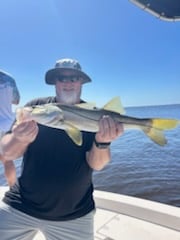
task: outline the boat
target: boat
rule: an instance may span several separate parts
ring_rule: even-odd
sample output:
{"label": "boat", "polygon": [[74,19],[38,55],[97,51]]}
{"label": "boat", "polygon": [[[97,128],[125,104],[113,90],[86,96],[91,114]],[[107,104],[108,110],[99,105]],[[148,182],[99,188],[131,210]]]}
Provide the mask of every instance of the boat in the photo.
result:
{"label": "boat", "polygon": [[178,0],[163,0],[159,1],[155,0],[128,0],[131,2],[136,5],[136,6],[162,20],[167,21],[180,21],[180,1]]}
{"label": "boat", "polygon": [[[96,203],[95,226],[95,235],[94,240],[157,240],[161,239],[166,240],[180,240],[180,208],[166,204],[153,201],[125,195],[103,191],[95,190],[94,193],[94,198]],[[0,186],[0,199],[2,199],[6,191],[8,191],[8,186]],[[43,235],[40,231],[33,240],[45,240]]]}

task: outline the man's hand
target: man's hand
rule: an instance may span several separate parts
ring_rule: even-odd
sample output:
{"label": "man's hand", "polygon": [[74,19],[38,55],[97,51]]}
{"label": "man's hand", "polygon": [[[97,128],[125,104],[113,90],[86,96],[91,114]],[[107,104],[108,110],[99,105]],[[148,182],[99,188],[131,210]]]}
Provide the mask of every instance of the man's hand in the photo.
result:
{"label": "man's hand", "polygon": [[114,140],[123,134],[124,131],[123,126],[122,124],[116,122],[109,116],[104,116],[100,119],[99,124],[99,130],[96,134],[95,138],[97,142],[110,142]]}
{"label": "man's hand", "polygon": [[25,144],[28,144],[34,141],[38,133],[38,126],[36,122],[34,121],[25,121],[27,122],[22,122],[14,125],[12,129],[12,134],[14,138],[15,138],[21,142]]}
{"label": "man's hand", "polygon": [[4,163],[7,161],[12,161],[12,159],[16,159],[24,154],[25,151],[30,143],[34,141],[38,133],[38,126],[36,122],[32,121],[30,121],[24,122],[26,121],[19,123],[14,125],[11,132],[4,135],[0,142],[2,147],[1,159]]}

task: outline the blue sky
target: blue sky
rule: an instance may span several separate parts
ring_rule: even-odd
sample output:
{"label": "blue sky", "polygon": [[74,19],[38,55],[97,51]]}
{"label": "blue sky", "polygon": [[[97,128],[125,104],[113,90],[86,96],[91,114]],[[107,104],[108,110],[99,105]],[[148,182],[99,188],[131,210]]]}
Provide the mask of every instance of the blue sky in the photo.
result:
{"label": "blue sky", "polygon": [[94,102],[100,107],[112,98],[119,95],[124,106],[136,106],[180,103],[180,69],[179,64],[180,44],[180,22],[168,22],[160,20],[139,8],[127,0],[39,0],[35,1],[29,0],[7,0],[0,2],[0,7],[1,11],[0,18],[0,51],[1,55],[0,60],[0,68],[12,74],[16,80],[19,89],[21,94],[21,100],[20,105],[24,105],[28,101],[34,98],[45,96],[54,95],[54,87],[50,85],[45,85],[44,78],[45,73],[48,69],[53,68],[56,60],[61,58],[68,57],[78,59],[84,71],[93,79],[92,83],[84,84],[82,97],[87,101]]}

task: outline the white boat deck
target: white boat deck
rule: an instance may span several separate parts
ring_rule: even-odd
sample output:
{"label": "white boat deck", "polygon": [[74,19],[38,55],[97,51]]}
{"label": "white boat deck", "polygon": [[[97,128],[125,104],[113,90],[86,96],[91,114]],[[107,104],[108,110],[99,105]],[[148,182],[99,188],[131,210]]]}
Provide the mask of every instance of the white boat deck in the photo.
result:
{"label": "white boat deck", "polygon": [[[127,196],[100,191],[95,191],[94,193],[97,209],[95,217],[95,240],[162,240],[180,240],[180,208],[175,207],[159,203]],[[8,190],[8,187],[0,187],[0,198],[3,198],[4,192]],[[42,233],[40,233],[32,240],[44,240]]]}

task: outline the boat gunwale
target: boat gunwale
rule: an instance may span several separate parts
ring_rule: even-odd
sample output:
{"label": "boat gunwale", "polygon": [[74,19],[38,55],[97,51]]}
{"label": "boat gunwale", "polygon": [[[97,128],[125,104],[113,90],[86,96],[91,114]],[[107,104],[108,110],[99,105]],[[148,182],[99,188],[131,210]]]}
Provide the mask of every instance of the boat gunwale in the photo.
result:
{"label": "boat gunwale", "polygon": [[164,227],[180,232],[180,208],[162,203],[156,202],[150,200],[142,199],[135,197],[123,195],[115,193],[108,192],[96,190],[94,191],[94,195],[96,206],[96,207],[103,210],[112,211],[116,213],[121,214],[135,218]]}

